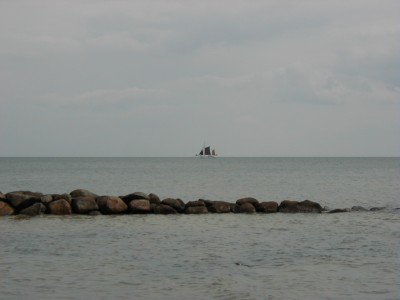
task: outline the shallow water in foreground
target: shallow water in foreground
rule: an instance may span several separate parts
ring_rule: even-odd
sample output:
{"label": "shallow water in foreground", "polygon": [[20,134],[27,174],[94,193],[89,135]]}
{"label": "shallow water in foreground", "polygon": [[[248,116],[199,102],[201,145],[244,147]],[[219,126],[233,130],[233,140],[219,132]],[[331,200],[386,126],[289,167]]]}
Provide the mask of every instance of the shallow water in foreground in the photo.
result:
{"label": "shallow water in foreground", "polygon": [[29,218],[18,216],[0,218],[0,267],[1,273],[0,282],[1,298],[10,299],[138,298],[155,299],[296,299],[397,299],[399,295],[399,264],[400,214],[384,212],[361,212],[337,214],[289,214],[248,215],[226,214],[162,216],[158,215],[88,216],[74,216],[66,217],[48,216]]}
{"label": "shallow water in foreground", "polygon": [[354,205],[373,206],[387,206],[386,210],[375,212],[357,212],[337,214],[271,214],[265,215],[221,214],[164,216],[158,215],[90,216],[46,216],[31,218],[17,216],[0,218],[0,299],[112,299],[116,298],[177,299],[400,299],[400,210],[396,210],[400,205],[400,158],[220,158],[213,160],[186,158],[0,158],[0,191],[31,190],[46,193],[65,193],[77,188],[86,188],[96,193],[121,195],[136,191],[154,192],[163,197],[181,197],[185,202],[199,198],[233,201],[244,196],[253,196],[261,201],[290,199],[297,200],[309,199],[334,208],[350,207]]}

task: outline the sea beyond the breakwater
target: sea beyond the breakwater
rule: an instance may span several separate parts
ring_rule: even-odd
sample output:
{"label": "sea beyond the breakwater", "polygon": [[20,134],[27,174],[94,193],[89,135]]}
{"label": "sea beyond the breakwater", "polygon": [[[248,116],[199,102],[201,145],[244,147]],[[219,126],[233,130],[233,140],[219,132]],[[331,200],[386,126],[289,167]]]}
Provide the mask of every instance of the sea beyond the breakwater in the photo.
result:
{"label": "sea beyond the breakwater", "polygon": [[154,215],[60,216],[47,215],[31,218],[19,215],[0,218],[1,233],[0,238],[0,288],[3,299],[139,298],[152,299],[205,299],[299,299],[397,299],[399,295],[399,259],[400,219],[399,206],[400,158],[220,158],[213,160],[203,160],[191,158],[0,158],[0,191],[28,190],[46,193],[68,193],[78,187],[86,188],[100,195],[125,195],[135,191],[154,192],[162,198],[182,198],[186,203],[200,198],[233,202],[242,197],[253,197],[261,201],[301,200],[309,199],[331,208],[343,208],[357,206],[386,208],[375,212],[356,211],[340,214],[220,214],[158,216]]}

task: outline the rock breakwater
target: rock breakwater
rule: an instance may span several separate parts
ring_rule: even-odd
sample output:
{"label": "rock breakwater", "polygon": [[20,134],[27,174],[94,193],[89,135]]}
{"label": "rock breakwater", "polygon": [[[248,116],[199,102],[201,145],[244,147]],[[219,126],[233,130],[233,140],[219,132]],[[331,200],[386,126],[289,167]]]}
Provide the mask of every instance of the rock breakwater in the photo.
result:
{"label": "rock breakwater", "polygon": [[[254,198],[248,197],[239,199],[234,202],[224,201],[217,201],[201,199],[194,201],[185,202],[178,198],[166,198],[162,200],[154,193],[146,194],[142,192],[136,192],[123,196],[117,196],[99,195],[84,189],[77,189],[67,194],[43,194],[38,192],[24,191],[15,191],[4,194],[0,192],[0,216],[13,215],[18,214],[32,216],[44,214],[62,215],[79,214],[95,215],[110,214],[192,214],[223,213],[242,213],[249,214],[260,213],[264,214],[277,213],[336,213],[356,211],[368,211],[368,209],[358,206],[354,206],[351,208],[342,208],[330,210],[322,207],[319,203],[308,200],[300,201],[284,200],[279,203],[275,201],[260,201]],[[374,207],[369,210],[374,211],[385,209],[380,207]]]}

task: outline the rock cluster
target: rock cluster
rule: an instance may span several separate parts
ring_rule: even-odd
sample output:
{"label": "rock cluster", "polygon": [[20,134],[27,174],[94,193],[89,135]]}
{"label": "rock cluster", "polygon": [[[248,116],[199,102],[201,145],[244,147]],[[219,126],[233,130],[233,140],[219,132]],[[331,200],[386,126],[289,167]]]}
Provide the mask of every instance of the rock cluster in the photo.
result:
{"label": "rock cluster", "polygon": [[[284,200],[279,205],[276,201],[259,202],[257,199],[249,197],[239,199],[234,203],[223,201],[216,201],[201,199],[184,203],[180,198],[168,198],[161,200],[155,193],[147,194],[140,192],[136,192],[123,196],[100,196],[84,189],[78,189],[66,194],[44,194],[36,192],[26,191],[17,191],[4,194],[0,193],[0,216],[19,214],[32,216],[43,214],[63,215],[78,214],[96,215],[107,214],[193,214],[220,213],[244,213],[248,214],[259,213],[269,214],[270,213],[319,213],[324,212],[335,213],[353,211],[364,211],[368,210],[360,206],[355,206],[350,209],[339,209],[329,210],[322,208],[320,204],[309,200],[300,201]],[[374,207],[369,210],[373,211],[384,209],[379,207]]]}

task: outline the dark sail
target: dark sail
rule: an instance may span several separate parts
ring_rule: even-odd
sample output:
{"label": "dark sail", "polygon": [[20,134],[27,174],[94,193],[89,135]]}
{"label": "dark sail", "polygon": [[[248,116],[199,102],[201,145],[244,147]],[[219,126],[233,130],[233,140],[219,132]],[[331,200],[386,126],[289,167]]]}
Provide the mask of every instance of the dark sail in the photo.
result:
{"label": "dark sail", "polygon": [[206,152],[203,154],[207,155],[211,155],[210,146],[206,147],[204,152]]}
{"label": "dark sail", "polygon": [[199,154],[199,155],[203,155],[203,150],[201,150]]}

